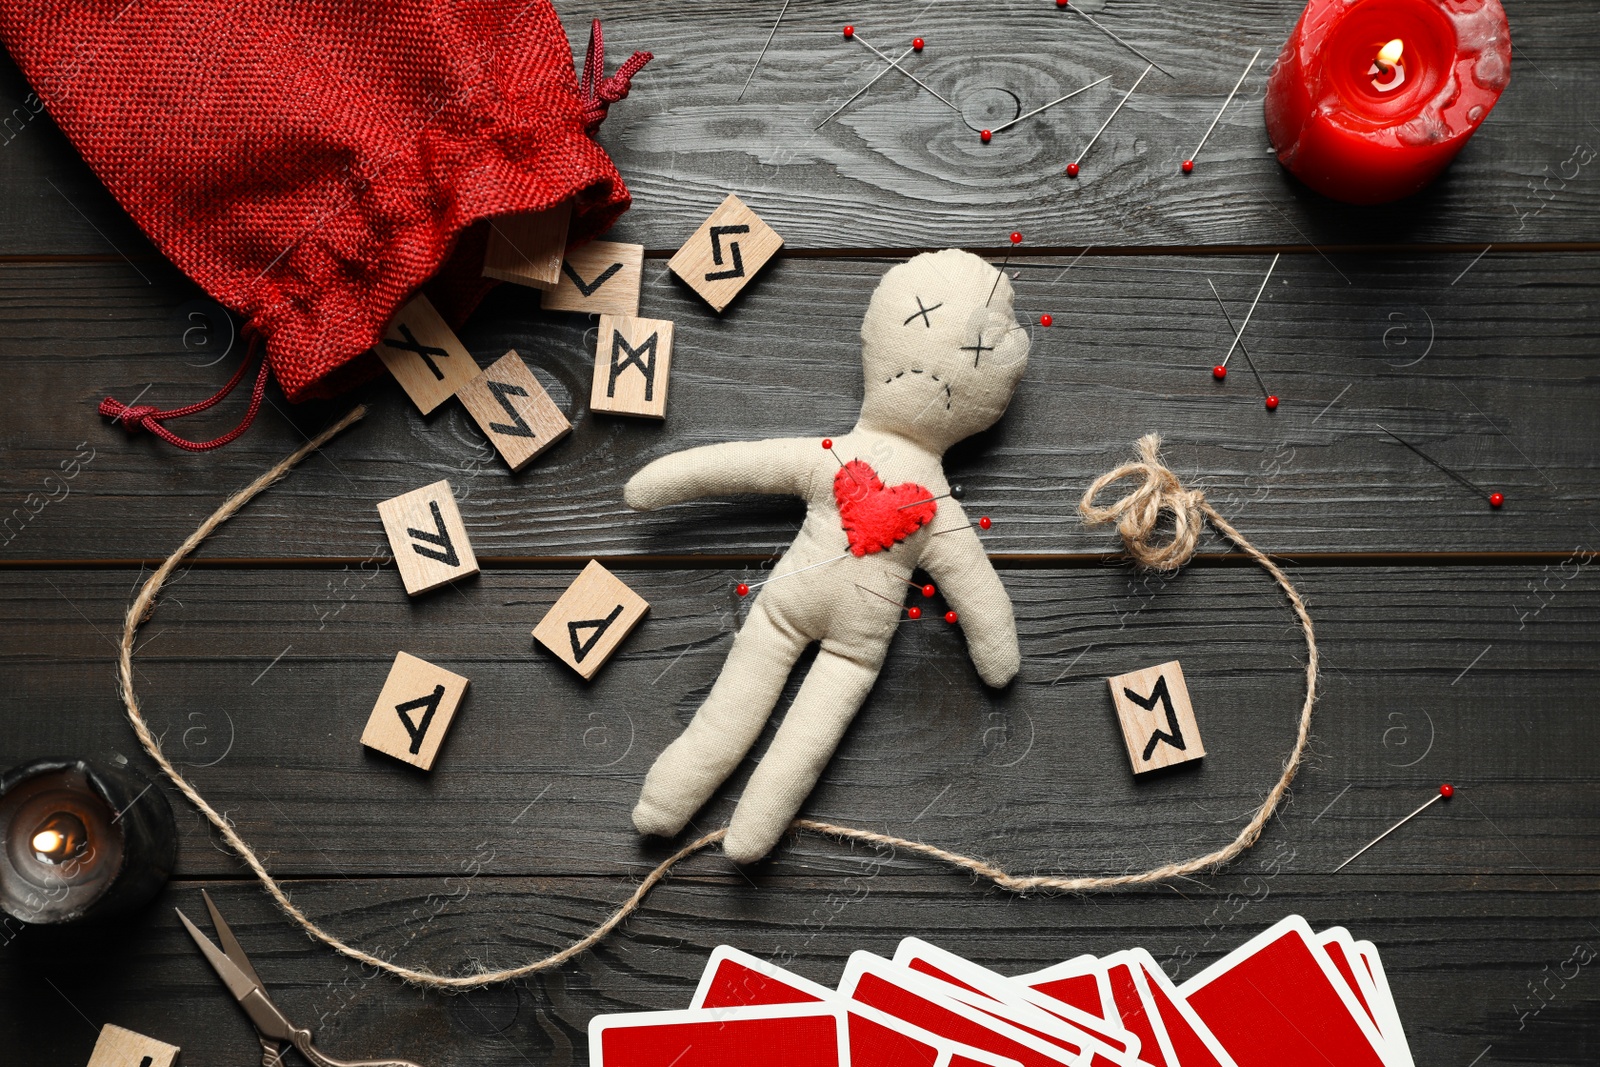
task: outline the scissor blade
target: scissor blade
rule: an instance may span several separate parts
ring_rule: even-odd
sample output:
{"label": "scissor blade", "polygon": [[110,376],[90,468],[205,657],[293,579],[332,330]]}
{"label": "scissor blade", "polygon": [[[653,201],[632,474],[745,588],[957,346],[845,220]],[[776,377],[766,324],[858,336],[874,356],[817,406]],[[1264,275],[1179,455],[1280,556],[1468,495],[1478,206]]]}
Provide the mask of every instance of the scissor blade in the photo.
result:
{"label": "scissor blade", "polygon": [[220,950],[178,909],[174,909],[207,960],[237,1000],[241,1001],[259,986],[248,977]]}
{"label": "scissor blade", "polygon": [[264,989],[264,985],[234,935],[207,892],[202,889],[202,896],[212,920],[218,941],[225,954],[256,987]]}

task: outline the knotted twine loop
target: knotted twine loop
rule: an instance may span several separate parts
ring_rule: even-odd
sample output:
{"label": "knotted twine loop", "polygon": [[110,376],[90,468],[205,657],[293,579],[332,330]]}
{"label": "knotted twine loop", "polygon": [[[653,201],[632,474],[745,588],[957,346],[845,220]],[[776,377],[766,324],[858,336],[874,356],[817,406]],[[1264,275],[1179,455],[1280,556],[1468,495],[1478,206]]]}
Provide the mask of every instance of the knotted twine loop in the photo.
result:
{"label": "knotted twine loop", "polygon": [[190,452],[204,452],[224,446],[243,434],[254,421],[264,400],[264,391],[270,376],[270,363],[263,356],[247,410],[241,421],[231,430],[212,440],[199,442],[180,437],[164,426],[163,421],[182,418],[205,411],[227,397],[240,382],[258,345],[253,341],[249,352],[232,377],[219,391],[203,401],[178,408],[162,411],[151,405],[127,405],[109,396],[99,403],[98,412],[101,416],[115,420],[131,433],[146,431],[174,446]]}
{"label": "knotted twine loop", "polygon": [[[1087,892],[1156,883],[1219,867],[1252,846],[1288,789],[1308,743],[1311,712],[1315,701],[1318,657],[1311,620],[1303,602],[1283,572],[1204,501],[1202,494],[1187,490],[1159,460],[1159,437],[1152,434],[1138,441],[1142,461],[1125,465],[1096,480],[1079,505],[1091,524],[1117,520],[1130,554],[1142,565],[1171,570],[1192,556],[1202,513],[1219,532],[1269,572],[1290,600],[1308,644],[1307,685],[1296,742],[1280,777],[1242,831],[1230,844],[1207,854],[1141,872],[1112,876],[1017,876],[983,860],[891,835],[807,819],[796,819],[789,829],[931,858],[982,877],[1013,892]],[[143,747],[254,873],[277,904],[304,932],[345,956],[415,985],[445,990],[465,990],[499,983],[558,967],[596,945],[639,908],[648,894],[676,865],[724,839],[727,829],[714,830],[684,845],[646,874],[626,901],[587,934],[557,952],[512,968],[455,976],[402,966],[355,947],[320,927],[299,909],[229,822],[177,771],[144,719],[133,686],[132,658],[138,627],[149,618],[162,585],[189,554],[245,504],[366,413],[360,406],[226,501],[166,559],[141,588],[126,614],[119,650],[118,686],[131,724]],[[1093,499],[1107,484],[1141,473],[1145,484],[1108,509],[1094,508]],[[1149,540],[1162,509],[1174,513],[1180,530],[1170,546],[1152,546]]]}
{"label": "knotted twine loop", "polygon": [[[1202,492],[1185,489],[1175,474],[1159,461],[1160,436],[1149,433],[1136,443],[1142,460],[1125,464],[1096,479],[1078,505],[1086,525],[1095,526],[1115,521],[1128,553],[1140,567],[1164,573],[1175,571],[1192,557],[1207,514],[1212,514]],[[1142,475],[1142,484],[1108,507],[1098,507],[1092,502],[1103,489],[1123,479]],[[1152,543],[1162,511],[1174,516],[1173,538],[1165,544]]]}
{"label": "knotted twine loop", "polygon": [[602,26],[599,19],[593,19],[590,39],[587,47],[581,85],[580,98],[583,108],[582,117],[586,132],[593,135],[607,116],[609,105],[626,97],[631,87],[631,79],[654,57],[650,51],[636,51],[611,77],[604,76],[604,46]]}

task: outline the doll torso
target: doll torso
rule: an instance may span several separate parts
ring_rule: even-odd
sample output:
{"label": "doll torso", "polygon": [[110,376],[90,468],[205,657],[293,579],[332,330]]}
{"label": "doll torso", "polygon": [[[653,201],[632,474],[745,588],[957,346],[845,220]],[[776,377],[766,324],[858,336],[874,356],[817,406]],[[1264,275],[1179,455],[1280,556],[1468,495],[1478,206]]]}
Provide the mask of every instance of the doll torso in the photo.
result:
{"label": "doll torso", "polygon": [[952,500],[937,500],[934,518],[891,548],[857,557],[852,554],[833,489],[842,461],[859,460],[869,465],[886,487],[912,482],[928,490],[926,497],[939,497],[949,492],[940,458],[903,437],[859,429],[834,440],[834,455],[811,442],[815,455],[805,496],[807,515],[794,542],[768,576],[778,579],[761,588],[760,603],[780,626],[866,660],[880,661],[896,625],[900,622],[910,579],[928,538],[936,531],[965,524]]}

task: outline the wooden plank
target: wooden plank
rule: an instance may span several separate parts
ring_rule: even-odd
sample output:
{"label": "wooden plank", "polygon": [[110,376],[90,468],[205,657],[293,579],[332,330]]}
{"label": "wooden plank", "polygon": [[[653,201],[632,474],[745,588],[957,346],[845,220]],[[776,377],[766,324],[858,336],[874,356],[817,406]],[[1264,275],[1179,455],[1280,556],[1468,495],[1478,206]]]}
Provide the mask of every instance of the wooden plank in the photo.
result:
{"label": "wooden plank", "polygon": [[[1600,240],[1600,159],[1580,166],[1573,150],[1600,145],[1600,136],[1571,101],[1594,98],[1600,79],[1600,27],[1583,6],[1555,0],[1515,4],[1513,76],[1501,103],[1443,180],[1412,202],[1373,210],[1337,206],[1293,182],[1269,153],[1260,107],[1268,67],[1303,7],[1301,0],[1205,1],[1174,10],[1156,0],[1130,0],[1094,9],[1096,18],[1174,71],[1171,79],[1152,73],[1097,144],[1075,184],[1062,173],[1145,63],[1069,12],[1031,0],[985,5],[945,5],[892,17],[837,3],[789,10],[742,99],[739,95],[777,14],[761,6],[728,10],[708,40],[703,5],[681,1],[649,5],[609,0],[595,5],[614,55],[638,46],[657,56],[598,133],[635,195],[634,207],[609,237],[663,251],[675,250],[725,195],[735,192],[787,239],[791,248],[998,247],[1015,228],[1035,247],[1315,244],[1325,246],[1403,241],[1485,243]],[[109,241],[134,257],[151,250],[45,115],[0,133],[0,247],[13,254],[116,254]],[[925,90],[898,74],[886,76],[820,130],[817,125],[884,66],[875,55],[838,34],[847,20],[879,48],[899,53],[916,33],[929,43],[908,67],[977,126],[994,125],[1108,74],[1112,80],[982,143],[976,132]],[[1265,50],[1188,177],[1179,172],[1256,48]],[[0,89],[11,111],[26,106],[28,87],[5,58]]]}
{"label": "wooden plank", "polygon": [[[1053,314],[1053,327],[1034,327],[1030,369],[1003,421],[947,456],[949,477],[968,488],[967,509],[995,519],[984,540],[992,553],[1099,553],[1116,548],[1114,534],[1080,527],[1073,509],[1089,482],[1127,457],[1141,433],[1164,432],[1172,465],[1264,548],[1279,552],[1566,551],[1596,542],[1590,522],[1600,495],[1600,439],[1591,430],[1600,390],[1593,368],[1593,309],[1600,304],[1600,256],[1492,252],[1475,263],[1472,254],[1338,257],[1339,271],[1315,253],[1282,258],[1244,339],[1281,408],[1269,414],[1241,355],[1221,385],[1209,373],[1232,339],[1207,283],[1209,277],[1239,323],[1271,259],[1267,256],[1013,258],[1023,315]],[[201,555],[366,558],[385,544],[370,505],[436,478],[449,477],[483,557],[777,552],[792,539],[800,508],[784,499],[707,501],[640,515],[621,502],[624,481],[653,457],[693,445],[739,438],[840,433],[852,424],[860,405],[859,319],[888,261],[785,258],[771,264],[764,281],[719,319],[650,261],[643,309],[675,324],[680,360],[667,427],[588,414],[523,475],[508,474],[458,404],[423,419],[395,385],[379,380],[343,399],[292,408],[276,396],[246,436],[214,454],[186,455],[146,436],[131,438],[93,413],[105,395],[170,407],[207,397],[236,364],[183,347],[196,290],[171,276],[150,287],[118,265],[0,267],[0,381],[11,400],[0,496],[0,559],[161,558],[224,499],[362,398],[374,407],[367,419],[225,526]],[[594,344],[581,317],[540,310],[509,288],[493,295],[462,331],[463,343],[484,364],[515,347],[560,408],[581,413],[591,379]],[[1480,485],[1507,493],[1500,512],[1382,433],[1384,425]],[[244,402],[236,397],[174,428],[199,437],[232,424]]]}
{"label": "wooden plank", "polygon": [[[140,635],[136,683],[151,726],[200,789],[284,877],[436,873],[457,842],[494,834],[501,874],[625,874],[670,852],[670,844],[640,841],[628,819],[646,770],[702,702],[751,603],[733,589],[759,569],[621,570],[620,576],[652,605],[650,615],[591,683],[536,647],[527,632],[581,568],[487,571],[472,585],[411,602],[383,569],[184,570]],[[1110,567],[1002,569],[1021,631],[1022,674],[1006,691],[982,686],[936,596],[922,621],[902,623],[879,681],[804,811],[812,816],[937,843],[1018,870],[1125,871],[1191,855],[1228,842],[1276,778],[1294,737],[1303,689],[1304,646],[1280,593],[1253,568],[1197,567],[1165,581]],[[1450,780],[1458,793],[1340,873],[1600,873],[1600,776],[1593,759],[1599,725],[1581,710],[1600,664],[1600,570],[1594,564],[1553,567],[1292,567],[1315,618],[1324,671],[1311,751],[1287,806],[1241,869],[1256,870],[1285,841],[1310,871],[1331,870]],[[108,686],[120,621],[138,576],[134,570],[0,572],[0,686],[12,711],[0,719],[0,766],[48,751],[110,759],[119,753],[148,768]],[[446,760],[429,776],[363,753],[354,742],[399,648],[472,680],[471,711],[452,727]],[[1206,760],[1147,779],[1132,776],[1104,679],[1131,664],[1180,658],[1194,703],[1205,710]],[[212,847],[200,818],[177,795],[183,874],[235,875],[238,863]],[[805,838],[779,847],[771,869],[786,873],[838,859],[839,847]],[[703,830],[725,824],[755,762],[748,758],[694,823]],[[896,872],[927,872],[927,862],[901,855]],[[804,674],[795,672],[780,707],[786,707]]]}
{"label": "wooden plank", "polygon": [[[588,1021],[598,1013],[685,1008],[712,947],[727,942],[832,986],[857,948],[888,955],[910,933],[1007,973],[1022,973],[1081,954],[1144,945],[1166,969],[1184,978],[1289,912],[1304,914],[1315,928],[1341,924],[1379,948],[1416,1063],[1466,1065],[1492,1047],[1481,1063],[1590,1064],[1600,1052],[1600,998],[1592,967],[1575,964],[1574,945],[1597,947],[1592,921],[1600,896],[1594,879],[1375,877],[1336,890],[1325,875],[1291,868],[1268,875],[1224,876],[1172,891],[1147,890],[1087,898],[1019,898],[982,889],[961,876],[887,878],[873,853],[838,856],[838,871],[800,876],[740,875],[714,859],[693,859],[597,950],[545,975],[456,997],[422,992],[336,956],[292,927],[252,882],[175,882],[166,897],[189,906],[203,886],[217,899],[275,1001],[293,1021],[314,1028],[322,1051],[346,1059],[403,1056],[427,1067],[582,1065]],[[152,907],[123,922],[109,944],[88,930],[22,931],[7,951],[24,964],[0,968],[0,1042],[43,1063],[83,1063],[102,1020],[183,1036],[184,1063],[254,1063],[260,1056],[253,1029],[201,958],[168,908]],[[294,885],[296,904],[356,944],[411,964],[453,972],[508,965],[565,946],[633,888],[626,879],[525,879],[497,875],[502,830],[489,830],[446,854],[459,868],[446,879],[322,879]]]}

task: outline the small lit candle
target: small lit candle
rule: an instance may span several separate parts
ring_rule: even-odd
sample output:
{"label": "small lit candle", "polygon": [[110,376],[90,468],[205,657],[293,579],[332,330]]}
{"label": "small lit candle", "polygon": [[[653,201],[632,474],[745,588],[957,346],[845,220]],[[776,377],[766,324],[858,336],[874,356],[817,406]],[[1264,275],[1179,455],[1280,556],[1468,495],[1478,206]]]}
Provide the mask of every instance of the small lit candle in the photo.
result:
{"label": "small lit candle", "polygon": [[78,760],[39,760],[0,775],[0,909],[25,923],[56,924],[121,913],[142,905],[157,893],[172,871],[176,854],[176,833],[171,809],[163,794],[135,773]]}
{"label": "small lit candle", "polygon": [[1355,204],[1383,203],[1413,194],[1435,178],[1454,158],[1493,108],[1509,80],[1511,56],[1509,28],[1499,0],[1310,0],[1270,73],[1265,103],[1266,128],[1281,163],[1307,185],[1332,198]]}

